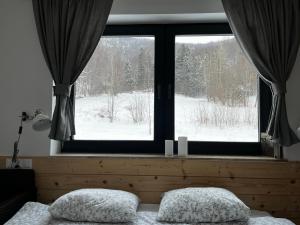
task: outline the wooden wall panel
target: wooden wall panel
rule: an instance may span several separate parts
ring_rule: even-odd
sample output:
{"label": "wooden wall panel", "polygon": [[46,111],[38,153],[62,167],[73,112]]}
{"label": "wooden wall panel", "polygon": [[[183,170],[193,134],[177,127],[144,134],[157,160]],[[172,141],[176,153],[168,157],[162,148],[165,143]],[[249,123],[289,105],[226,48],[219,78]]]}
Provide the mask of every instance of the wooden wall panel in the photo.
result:
{"label": "wooden wall panel", "polygon": [[211,177],[193,177],[171,176],[156,176],[114,175],[80,175],[45,174],[37,174],[36,181],[37,179],[37,186],[43,189],[57,189],[62,190],[67,189],[67,190],[79,188],[95,188],[100,186],[104,188],[119,188],[130,191],[151,191],[164,192],[172,189],[186,187],[195,187],[199,186],[203,187],[208,186],[215,186],[229,189],[237,194],[249,194],[272,195],[300,195],[300,180],[282,179],[268,179],[264,178],[260,179],[254,178],[253,179],[247,178],[233,178]]}
{"label": "wooden wall panel", "polygon": [[33,162],[33,166],[38,173],[71,174],[113,174],[136,175],[154,175],[177,176],[204,176],[208,177],[255,178],[300,178],[300,163],[266,161],[230,160],[187,159],[183,159],[173,158],[175,159],[163,158],[100,158],[94,157],[90,158],[78,157],[45,157],[43,158],[36,158]]}
{"label": "wooden wall panel", "polygon": [[5,168],[6,162],[5,161],[5,157],[0,157],[0,168]]}
{"label": "wooden wall panel", "polygon": [[[33,167],[36,173],[36,183],[38,190],[38,197],[39,201],[47,203],[68,192],[80,188],[96,188],[98,187],[120,189],[130,191],[138,194],[142,201],[146,203],[159,203],[161,195],[164,192],[172,189],[186,187],[199,187],[213,186],[226,188],[232,191],[249,206],[254,209],[263,210],[267,211],[278,217],[286,217],[296,222],[300,222],[300,162],[291,162],[267,160],[219,159],[183,158],[141,157],[135,157],[131,158],[127,157],[74,157],[58,156],[56,157],[33,157]],[[4,157],[0,158],[0,167],[4,166]]]}

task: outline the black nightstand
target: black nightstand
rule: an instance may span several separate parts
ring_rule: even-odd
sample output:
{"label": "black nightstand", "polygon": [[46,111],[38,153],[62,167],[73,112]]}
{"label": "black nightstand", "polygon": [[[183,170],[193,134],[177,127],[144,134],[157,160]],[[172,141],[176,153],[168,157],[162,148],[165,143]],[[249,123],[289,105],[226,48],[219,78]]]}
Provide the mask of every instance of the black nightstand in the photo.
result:
{"label": "black nightstand", "polygon": [[4,224],[8,220],[28,201],[36,201],[36,197],[35,176],[34,171],[30,169],[0,169],[0,224]]}

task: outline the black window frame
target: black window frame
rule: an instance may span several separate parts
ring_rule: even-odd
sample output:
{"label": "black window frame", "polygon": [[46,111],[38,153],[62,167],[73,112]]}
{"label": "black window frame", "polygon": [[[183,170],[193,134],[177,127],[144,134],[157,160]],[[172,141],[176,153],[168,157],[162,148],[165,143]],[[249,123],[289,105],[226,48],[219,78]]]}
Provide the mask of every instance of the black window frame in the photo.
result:
{"label": "black window frame", "polygon": [[[118,154],[164,154],[164,140],[170,139],[174,141],[175,125],[174,117],[175,97],[174,93],[175,81],[175,35],[182,35],[221,34],[233,34],[228,23],[203,23],[199,24],[178,24],[156,25],[107,25],[103,36],[129,36],[133,35],[150,36],[155,36],[155,52],[154,61],[155,66],[154,71],[155,75],[154,80],[154,140],[150,141],[128,140],[129,141],[117,140],[108,141],[104,140],[74,140],[72,137],[70,141],[63,142],[62,153],[85,153]],[[188,146],[189,154],[222,155],[261,155],[262,153],[260,141],[256,142],[217,142],[195,141],[189,141]],[[259,127],[258,131],[259,135],[266,130],[271,104],[271,93],[269,88],[262,80],[258,78],[259,112]],[[174,147],[174,153],[177,154],[177,143],[175,140]],[[72,94],[73,103],[76,108],[74,100],[74,88]]]}

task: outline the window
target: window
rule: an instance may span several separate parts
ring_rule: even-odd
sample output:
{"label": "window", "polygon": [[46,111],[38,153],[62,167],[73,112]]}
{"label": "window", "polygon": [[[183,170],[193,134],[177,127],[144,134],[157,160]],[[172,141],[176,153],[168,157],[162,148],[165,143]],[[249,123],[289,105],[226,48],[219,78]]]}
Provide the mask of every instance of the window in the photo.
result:
{"label": "window", "polygon": [[153,111],[154,101],[154,37],[148,36],[128,36],[124,37],[116,36],[104,36],[101,40],[92,57],[79,78],[76,83],[75,100],[75,121],[77,133],[74,137],[74,140],[153,140],[154,115]]}
{"label": "window", "polygon": [[242,52],[233,35],[178,35],[175,39],[175,140],[180,136],[188,136],[188,140],[195,141],[243,142],[259,142],[258,123],[258,112],[257,77],[256,72],[253,67],[248,61]]}
{"label": "window", "polygon": [[99,44],[88,64],[77,81],[73,92],[76,132],[72,140],[64,143],[63,152],[84,153],[164,153],[164,140],[169,139],[177,140],[179,136],[187,136],[189,140],[189,154],[227,154],[256,155],[261,153],[260,146],[260,131],[266,128],[270,104],[259,105],[262,97],[265,103],[270,102],[270,91],[258,78],[254,69],[243,54],[229,28],[228,24],[184,24],[182,25],[155,25],[107,26]]}

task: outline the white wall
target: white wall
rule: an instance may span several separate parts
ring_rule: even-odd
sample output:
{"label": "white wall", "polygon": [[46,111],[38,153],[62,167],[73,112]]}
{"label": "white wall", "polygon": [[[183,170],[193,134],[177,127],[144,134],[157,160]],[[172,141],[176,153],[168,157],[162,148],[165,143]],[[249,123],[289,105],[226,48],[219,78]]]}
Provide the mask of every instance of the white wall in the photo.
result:
{"label": "white wall", "polygon": [[[42,109],[47,113],[51,113],[51,78],[45,63],[43,57],[39,44],[38,37],[36,32],[32,8],[30,0],[1,0],[0,3],[0,108],[0,155],[11,155],[13,148],[13,143],[16,139],[19,122],[18,116],[22,111],[31,112],[38,108]],[[20,147],[21,155],[49,155],[49,141],[47,132],[38,133],[33,131],[28,123],[25,122]]]}
{"label": "white wall", "polygon": [[[23,111],[32,112],[37,108],[42,108],[46,113],[51,114],[52,90],[52,81],[41,51],[36,30],[32,9],[31,0],[0,0],[0,110],[0,155],[11,155],[13,143],[17,137],[17,132],[19,121],[18,115]],[[222,13],[223,11],[220,0],[188,0],[115,0],[112,10],[112,14],[116,15],[145,13],[150,14],[165,14],[188,13]],[[47,137],[48,131],[40,133],[35,132],[30,128],[30,124],[25,124],[20,147],[22,155],[50,155],[50,142]],[[299,101],[300,91],[299,87],[300,83],[300,57],[299,55],[291,78],[288,84],[288,90],[287,101],[289,118],[293,129],[300,125],[300,106]],[[292,160],[300,160],[300,145],[286,149],[286,156]]]}
{"label": "white wall", "polygon": [[[288,116],[291,127],[295,130],[300,126],[300,52],[299,50],[297,59],[290,78],[287,84],[287,90],[288,92],[286,97],[287,105]],[[285,149],[284,154],[287,159],[300,161],[300,144],[298,144]]]}
{"label": "white wall", "polygon": [[115,0],[112,7],[111,14],[160,14],[174,14],[178,13],[182,14],[189,13],[217,13],[224,12],[221,1],[219,0]]}
{"label": "white wall", "polygon": [[109,24],[145,24],[152,23],[150,24],[165,23],[165,24],[172,23],[184,23],[207,22],[221,22],[226,21],[226,17],[220,0],[148,0],[114,0],[111,12],[108,21]]}

